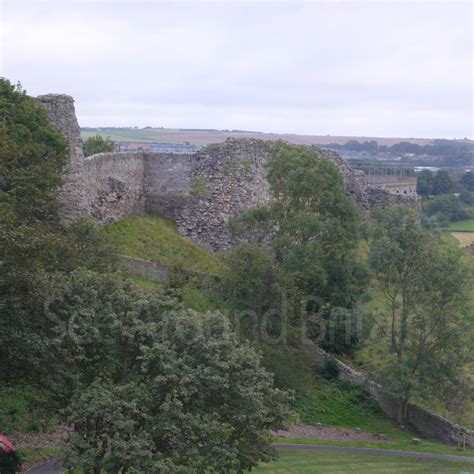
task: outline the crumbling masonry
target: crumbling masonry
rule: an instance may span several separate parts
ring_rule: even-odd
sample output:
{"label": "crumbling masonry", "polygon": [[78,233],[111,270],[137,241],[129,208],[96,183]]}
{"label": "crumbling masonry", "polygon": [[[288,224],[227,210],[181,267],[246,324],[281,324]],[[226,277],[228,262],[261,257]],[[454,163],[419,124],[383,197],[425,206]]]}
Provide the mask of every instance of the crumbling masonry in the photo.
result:
{"label": "crumbling masonry", "polygon": [[[64,177],[64,185],[60,193],[63,217],[69,221],[81,216],[87,216],[103,223],[111,223],[133,215],[152,214],[164,215],[175,220],[181,233],[211,251],[223,250],[232,245],[232,237],[228,227],[228,220],[246,210],[269,201],[269,186],[265,176],[265,162],[270,156],[275,142],[251,139],[227,139],[224,143],[211,145],[193,154],[111,152],[84,158],[73,98],[65,95],[48,94],[37,98],[38,104],[46,109],[51,123],[68,138],[70,146],[70,154]],[[396,195],[383,190],[370,187],[363,173],[354,170],[333,151],[317,150],[326,158],[334,162],[341,172],[347,193],[363,213],[367,214],[376,207],[404,203],[417,208],[420,202],[417,195]]]}

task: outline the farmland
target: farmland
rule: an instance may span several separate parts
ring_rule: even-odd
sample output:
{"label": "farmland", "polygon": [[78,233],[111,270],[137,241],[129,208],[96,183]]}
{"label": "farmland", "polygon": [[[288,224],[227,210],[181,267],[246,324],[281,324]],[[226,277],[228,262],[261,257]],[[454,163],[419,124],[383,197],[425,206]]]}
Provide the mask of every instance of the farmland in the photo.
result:
{"label": "farmland", "polygon": [[453,224],[448,227],[447,231],[451,237],[455,239],[463,247],[471,245],[474,241],[474,219],[451,223]]}
{"label": "farmland", "polygon": [[367,141],[376,140],[379,144],[389,146],[404,141],[421,145],[430,144],[433,140],[422,138],[407,138],[365,137],[346,136],[279,134],[250,131],[238,131],[198,129],[144,128],[112,128],[103,127],[99,128],[83,128],[80,135],[85,139],[98,134],[118,142],[145,143],[182,143],[187,142],[197,145],[203,145],[222,142],[227,138],[250,138],[268,140],[284,140],[290,143],[303,145],[316,144],[326,145],[332,143],[343,144],[350,140]]}

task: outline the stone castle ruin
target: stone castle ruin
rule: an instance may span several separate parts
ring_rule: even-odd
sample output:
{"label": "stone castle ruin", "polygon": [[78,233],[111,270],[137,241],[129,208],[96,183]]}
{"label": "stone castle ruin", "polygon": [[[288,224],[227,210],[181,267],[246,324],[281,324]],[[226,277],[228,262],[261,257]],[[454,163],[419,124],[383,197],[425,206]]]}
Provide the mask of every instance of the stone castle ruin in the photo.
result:
{"label": "stone castle ruin", "polygon": [[[269,186],[265,174],[265,162],[270,156],[275,142],[252,139],[228,139],[223,143],[210,145],[192,154],[137,152],[119,152],[103,153],[84,158],[79,127],[75,113],[73,97],[65,95],[50,94],[37,97],[37,104],[46,109],[51,123],[68,138],[70,147],[70,154],[64,175],[64,184],[60,194],[64,219],[73,220],[81,216],[89,217],[101,223],[111,223],[133,215],[154,214],[164,215],[176,221],[179,232],[211,251],[221,251],[232,245],[232,236],[227,225],[230,219],[251,208],[265,203],[270,199]],[[364,214],[368,214],[376,207],[402,203],[415,207],[419,207],[419,197],[415,194],[398,194],[377,186],[370,186],[364,173],[352,169],[336,152],[315,148],[323,157],[332,161],[339,169],[344,179],[346,192]]]}

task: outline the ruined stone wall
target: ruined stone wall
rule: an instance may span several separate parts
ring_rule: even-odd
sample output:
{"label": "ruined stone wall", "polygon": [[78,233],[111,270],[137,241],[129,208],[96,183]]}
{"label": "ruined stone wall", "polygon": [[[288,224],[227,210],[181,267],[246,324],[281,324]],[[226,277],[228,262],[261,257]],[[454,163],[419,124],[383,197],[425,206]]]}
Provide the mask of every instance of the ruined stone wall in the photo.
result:
{"label": "ruined stone wall", "polygon": [[366,192],[370,210],[372,211],[378,208],[382,208],[397,205],[402,206],[400,205],[408,206],[414,209],[417,214],[421,214],[421,198],[416,194],[394,194],[379,188],[367,187]]}
{"label": "ruined stone wall", "polygon": [[[111,152],[95,155],[84,159],[79,128],[75,114],[73,98],[62,95],[48,95],[37,98],[38,104],[46,108],[50,121],[69,139],[70,155],[64,176],[64,185],[60,193],[63,217],[67,219],[74,219],[84,214],[104,223],[110,223],[129,216],[147,213],[164,215],[175,220],[181,233],[208,249],[214,251],[225,250],[233,244],[228,225],[230,219],[253,207],[266,203],[270,198],[269,185],[265,176],[265,163],[270,156],[275,142],[252,139],[228,139],[223,143],[210,145],[193,154]],[[376,207],[397,204],[407,204],[419,208],[418,196],[394,195],[380,189],[370,188],[364,173],[352,169],[336,152],[310,147],[335,163],[343,176],[346,192],[364,214],[368,214]]]}
{"label": "ruined stone wall", "polygon": [[144,161],[143,153],[128,153],[112,152],[94,155],[84,160],[84,172],[86,191],[89,203],[89,215],[103,223],[110,223],[132,215],[143,215],[145,211]]}
{"label": "ruined stone wall", "polygon": [[177,221],[192,198],[190,194],[192,168],[194,160],[190,154],[154,153],[147,153],[144,155],[145,163],[144,182],[146,193],[146,212],[150,214],[160,214]]}
{"label": "ruined stone wall", "polygon": [[273,143],[249,139],[247,140],[228,140],[222,144],[211,145],[194,155],[191,176],[190,198],[180,214],[176,219],[180,232],[188,236],[196,242],[213,251],[222,250],[230,247],[232,243],[232,238],[228,225],[230,219],[249,209],[267,202],[269,198],[269,186],[265,176],[264,164],[270,155]]}
{"label": "ruined stone wall", "polygon": [[62,204],[61,209],[61,214],[64,220],[73,220],[82,215],[88,215],[90,211],[88,205],[88,201],[86,193],[86,184],[84,180],[84,159],[79,127],[75,113],[74,100],[71,96],[55,94],[41,95],[35,99],[38,106],[43,107],[47,112],[49,120],[55,128],[65,135],[69,144],[69,157],[63,175],[63,186],[59,194],[59,199]]}
{"label": "ruined stone wall", "polygon": [[[409,404],[407,414],[407,422],[428,438],[438,440],[450,444],[461,445],[465,444],[466,447],[474,448],[474,430],[459,425],[450,421],[445,418],[430,412],[414,404]],[[396,420],[398,410],[397,401],[378,384],[339,360],[335,359],[338,369],[338,378],[355,384],[362,385],[370,396],[375,400],[387,416]],[[329,356],[329,354],[318,348],[314,348],[313,352],[316,357],[315,361],[317,366],[322,366]]]}

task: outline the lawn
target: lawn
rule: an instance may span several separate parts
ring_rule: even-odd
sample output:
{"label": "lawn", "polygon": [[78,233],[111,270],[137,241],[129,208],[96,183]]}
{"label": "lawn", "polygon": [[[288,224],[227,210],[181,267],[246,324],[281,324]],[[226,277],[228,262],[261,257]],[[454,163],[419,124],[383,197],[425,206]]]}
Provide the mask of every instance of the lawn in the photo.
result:
{"label": "lawn", "polygon": [[448,228],[448,231],[453,232],[453,231],[464,232],[474,232],[474,219],[470,219],[472,220],[467,220],[456,222],[451,223]]}
{"label": "lawn", "polygon": [[104,232],[110,243],[115,246],[120,254],[152,261],[161,262],[179,268],[186,268],[216,275],[222,267],[222,263],[216,255],[211,254],[188,239],[178,234],[175,224],[165,218],[146,216],[142,217],[133,217],[108,225],[104,226]]}
{"label": "lawn", "polygon": [[297,450],[279,450],[279,458],[273,462],[262,464],[252,472],[259,473],[310,473],[341,474],[350,472],[355,473],[399,474],[404,473],[429,473],[458,474],[462,472],[474,472],[474,463],[455,461],[409,458],[381,455],[374,455],[357,453],[324,452]]}

